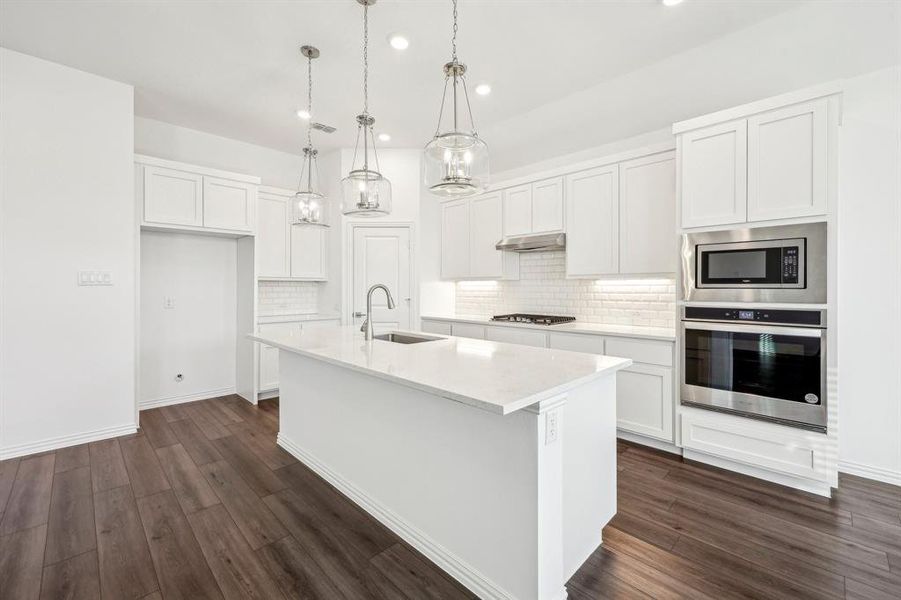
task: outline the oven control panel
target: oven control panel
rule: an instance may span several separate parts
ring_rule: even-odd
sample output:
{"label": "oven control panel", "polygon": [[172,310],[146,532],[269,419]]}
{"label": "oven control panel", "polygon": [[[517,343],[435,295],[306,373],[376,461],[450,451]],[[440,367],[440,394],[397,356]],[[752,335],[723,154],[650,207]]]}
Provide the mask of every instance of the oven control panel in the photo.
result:
{"label": "oven control panel", "polygon": [[816,327],[826,327],[825,310],[777,309],[761,309],[741,308],[684,306],[683,311],[683,318],[687,320],[715,321],[726,322],[751,322]]}
{"label": "oven control panel", "polygon": [[786,246],[782,248],[782,284],[797,284],[799,281],[799,246]]}

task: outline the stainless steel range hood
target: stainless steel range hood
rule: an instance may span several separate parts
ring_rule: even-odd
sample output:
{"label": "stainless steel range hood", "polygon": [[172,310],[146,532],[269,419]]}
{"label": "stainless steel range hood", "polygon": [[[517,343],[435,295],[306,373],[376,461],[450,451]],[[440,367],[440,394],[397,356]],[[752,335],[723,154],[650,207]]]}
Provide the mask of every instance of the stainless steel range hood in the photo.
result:
{"label": "stainless steel range hood", "polygon": [[520,252],[559,251],[565,250],[566,244],[566,237],[564,233],[550,233],[548,234],[534,234],[519,236],[512,236],[506,237],[496,244],[496,250]]}

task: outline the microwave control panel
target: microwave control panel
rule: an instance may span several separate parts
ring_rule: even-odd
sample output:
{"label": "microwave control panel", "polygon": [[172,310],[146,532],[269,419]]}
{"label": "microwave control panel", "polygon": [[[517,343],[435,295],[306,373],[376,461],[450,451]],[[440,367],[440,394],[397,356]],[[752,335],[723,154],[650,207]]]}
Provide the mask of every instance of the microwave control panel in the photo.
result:
{"label": "microwave control panel", "polygon": [[799,281],[799,246],[786,246],[782,248],[782,282],[785,284],[797,284]]}

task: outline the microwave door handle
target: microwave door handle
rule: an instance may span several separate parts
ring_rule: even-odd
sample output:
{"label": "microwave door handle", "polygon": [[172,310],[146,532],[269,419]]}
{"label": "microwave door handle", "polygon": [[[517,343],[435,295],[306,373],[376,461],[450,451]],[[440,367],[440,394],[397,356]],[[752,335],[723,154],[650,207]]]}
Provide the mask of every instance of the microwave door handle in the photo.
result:
{"label": "microwave door handle", "polygon": [[823,329],[815,328],[775,326],[740,323],[718,323],[691,321],[682,321],[683,330],[691,329],[709,331],[753,333],[768,333],[776,335],[780,335],[800,337],[822,338],[824,333]]}

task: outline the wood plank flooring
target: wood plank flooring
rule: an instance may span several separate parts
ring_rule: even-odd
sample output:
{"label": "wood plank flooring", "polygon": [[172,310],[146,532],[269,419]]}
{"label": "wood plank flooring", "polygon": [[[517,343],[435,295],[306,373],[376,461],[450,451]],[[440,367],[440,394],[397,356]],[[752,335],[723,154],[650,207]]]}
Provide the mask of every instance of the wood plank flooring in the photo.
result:
{"label": "wood plank flooring", "polygon": [[[0,595],[4,600],[233,598],[374,599],[410,600],[473,598],[464,588],[275,444],[278,421],[278,399],[254,406],[232,396],[142,412],[139,434],[0,462]],[[624,598],[901,599],[901,488],[843,475],[833,499],[824,499],[623,442],[618,444],[618,514],[604,531],[604,541],[566,586],[572,600]]]}

